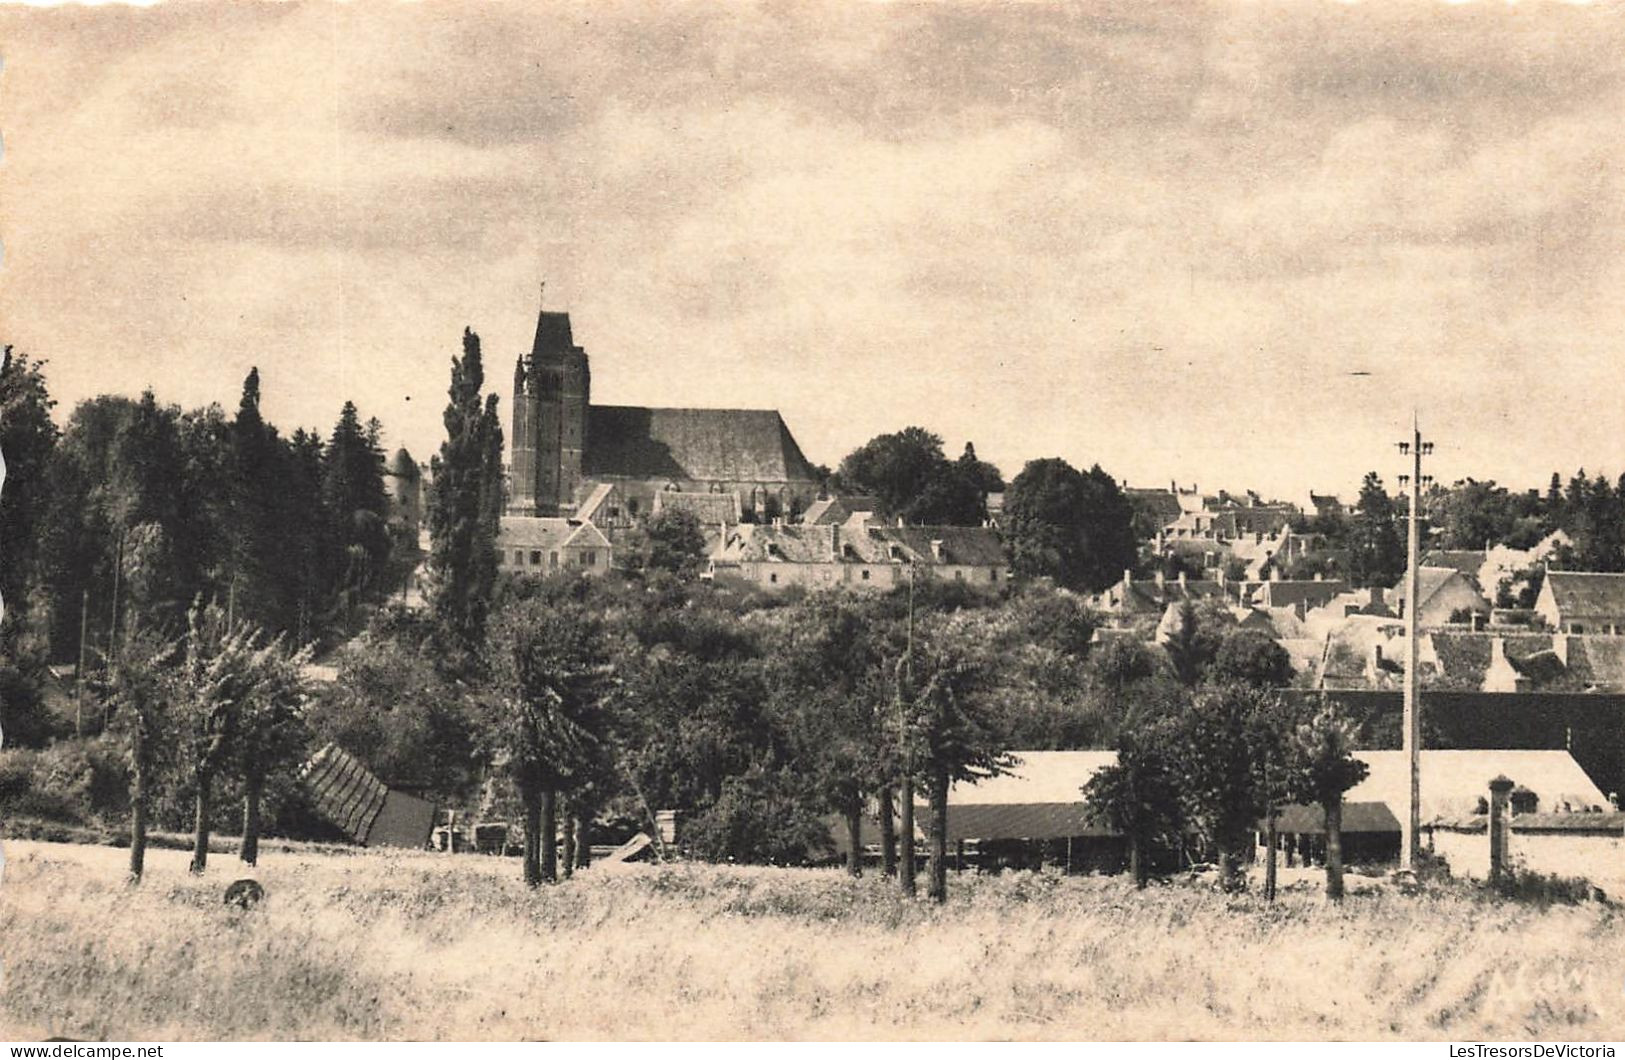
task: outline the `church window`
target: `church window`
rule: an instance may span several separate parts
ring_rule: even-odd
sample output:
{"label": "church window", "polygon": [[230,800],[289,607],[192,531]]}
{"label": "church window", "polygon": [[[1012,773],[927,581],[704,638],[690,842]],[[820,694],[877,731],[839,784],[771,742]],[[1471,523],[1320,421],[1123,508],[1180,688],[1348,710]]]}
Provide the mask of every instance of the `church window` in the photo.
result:
{"label": "church window", "polygon": [[522,550],[515,549],[513,552],[513,566],[523,566],[523,554]]}
{"label": "church window", "polygon": [[530,562],[532,566],[540,566],[542,561],[541,558],[541,550],[532,550],[530,554]]}
{"label": "church window", "polygon": [[587,567],[592,567],[596,566],[596,552],[592,550],[583,551],[582,558],[582,564]]}

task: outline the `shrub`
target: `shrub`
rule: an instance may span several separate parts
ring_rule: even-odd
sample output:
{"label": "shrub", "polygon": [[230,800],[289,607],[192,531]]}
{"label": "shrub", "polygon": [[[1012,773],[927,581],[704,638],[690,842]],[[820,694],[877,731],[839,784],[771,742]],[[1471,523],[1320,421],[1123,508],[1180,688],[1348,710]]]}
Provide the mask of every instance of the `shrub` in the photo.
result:
{"label": "shrub", "polygon": [[1542,905],[1560,904],[1573,905],[1601,896],[1601,892],[1584,878],[1547,874],[1523,868],[1502,874],[1492,885],[1495,892],[1505,898]]}

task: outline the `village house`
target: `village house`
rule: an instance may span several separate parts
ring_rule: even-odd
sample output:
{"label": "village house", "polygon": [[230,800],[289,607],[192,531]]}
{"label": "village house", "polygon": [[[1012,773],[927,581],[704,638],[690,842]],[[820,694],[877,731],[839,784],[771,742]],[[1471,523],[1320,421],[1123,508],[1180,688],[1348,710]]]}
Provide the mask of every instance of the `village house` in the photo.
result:
{"label": "village house", "polygon": [[1269,610],[1288,609],[1300,619],[1304,619],[1309,611],[1324,607],[1350,590],[1349,584],[1340,580],[1330,580],[1317,577],[1311,580],[1293,580],[1273,579],[1262,582],[1251,593],[1251,604]]}
{"label": "village house", "polygon": [[[1431,567],[1419,566],[1417,601],[1418,605],[1418,624],[1424,629],[1460,622],[1474,624],[1487,623],[1491,608],[1474,579],[1451,567]],[[1397,614],[1403,618],[1407,591],[1406,576],[1402,576],[1392,590],[1392,602]]]}
{"label": "village house", "polygon": [[1009,580],[1009,562],[996,531],[984,527],[871,525],[860,515],[841,525],[815,525],[782,523],[746,524],[723,528],[709,561],[707,576],[720,580],[735,578],[769,589],[800,585],[810,587],[850,587],[886,589],[907,583],[910,576],[957,582],[984,589],[996,589]]}
{"label": "village house", "polygon": [[1625,574],[1569,571],[1547,571],[1534,608],[1550,629],[1571,634],[1625,634]]}
{"label": "village house", "polygon": [[[1420,820],[1425,824],[1484,812],[1489,780],[1501,774],[1516,779],[1519,790],[1513,804],[1518,812],[1558,811],[1603,814],[1609,807],[1609,800],[1568,752],[1563,750],[1474,749],[1466,750],[1423,750],[1420,755]],[[1408,811],[1409,763],[1404,750],[1360,750],[1353,756],[1367,765],[1367,776],[1344,795],[1343,830],[1345,860],[1392,860],[1398,857],[1401,837],[1400,817]],[[1325,815],[1319,806],[1288,805],[1280,810],[1275,828],[1285,849],[1302,852],[1316,860],[1324,856]],[[1261,844],[1264,823],[1260,822]]]}
{"label": "village house", "polygon": [[1217,579],[1190,579],[1183,572],[1174,578],[1167,578],[1159,571],[1146,578],[1136,578],[1131,570],[1124,569],[1122,580],[1094,596],[1093,603],[1096,608],[1120,620],[1163,615],[1170,605],[1207,599],[1234,600],[1240,596],[1240,586],[1228,583],[1221,573]]}
{"label": "village house", "polygon": [[608,572],[614,559],[611,541],[592,523],[558,517],[504,516],[500,521],[496,545],[499,571],[515,575],[545,576],[563,571],[570,571],[591,576],[600,576]]}

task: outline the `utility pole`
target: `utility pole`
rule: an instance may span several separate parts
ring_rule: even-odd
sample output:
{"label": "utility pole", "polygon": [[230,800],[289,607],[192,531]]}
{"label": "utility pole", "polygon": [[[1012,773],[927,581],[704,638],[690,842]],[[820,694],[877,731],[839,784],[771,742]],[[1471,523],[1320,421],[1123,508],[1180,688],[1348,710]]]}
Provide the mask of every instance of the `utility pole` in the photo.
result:
{"label": "utility pole", "polygon": [[82,715],[83,681],[88,635],[88,589],[82,590],[80,632],[78,658],[75,671],[75,737],[82,736]]}
{"label": "utility pole", "polygon": [[912,696],[913,626],[914,600],[914,567],[911,561],[908,568],[909,584],[905,655],[903,661],[903,679],[898,700],[899,722],[899,735],[903,752],[903,771],[899,786],[900,820],[898,880],[902,894],[912,897],[916,893],[913,790],[913,757],[906,709],[903,700],[903,692]]}
{"label": "utility pole", "polygon": [[1420,560],[1420,506],[1422,486],[1432,480],[1421,473],[1421,458],[1432,454],[1433,443],[1423,441],[1414,413],[1411,441],[1397,443],[1400,453],[1412,456],[1411,474],[1399,476],[1401,485],[1409,487],[1409,507],[1407,524],[1407,570],[1405,605],[1407,652],[1403,698],[1403,746],[1407,757],[1409,781],[1406,815],[1402,822],[1401,863],[1403,869],[1414,869],[1417,854],[1420,825],[1420,790],[1419,775],[1421,742],[1420,713],[1418,587]]}

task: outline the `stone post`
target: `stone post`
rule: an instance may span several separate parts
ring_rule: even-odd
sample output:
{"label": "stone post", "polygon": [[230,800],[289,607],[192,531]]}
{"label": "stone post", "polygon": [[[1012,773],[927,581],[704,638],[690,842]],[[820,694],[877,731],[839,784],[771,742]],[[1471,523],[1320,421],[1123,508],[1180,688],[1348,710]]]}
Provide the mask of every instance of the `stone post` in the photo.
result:
{"label": "stone post", "polygon": [[1492,884],[1500,881],[1508,868],[1508,842],[1510,827],[1509,796],[1515,782],[1502,775],[1490,780],[1489,820],[1488,824],[1490,855],[1489,880]]}

